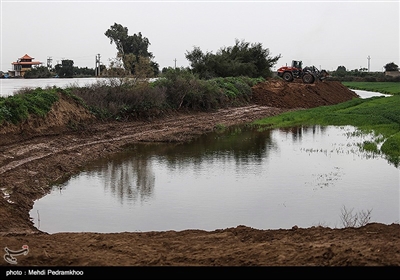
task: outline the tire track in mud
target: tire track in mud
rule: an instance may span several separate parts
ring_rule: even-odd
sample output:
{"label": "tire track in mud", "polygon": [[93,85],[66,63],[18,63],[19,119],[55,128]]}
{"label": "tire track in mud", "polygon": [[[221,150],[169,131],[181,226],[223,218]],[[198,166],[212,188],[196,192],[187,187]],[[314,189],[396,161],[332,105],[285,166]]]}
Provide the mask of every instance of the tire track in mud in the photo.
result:
{"label": "tire track in mud", "polygon": [[[154,142],[159,141],[163,142],[168,141],[172,135],[181,135],[186,134],[184,138],[194,136],[207,131],[211,131],[217,123],[228,125],[250,121],[261,117],[260,114],[267,116],[275,115],[282,112],[281,109],[263,106],[253,105],[249,106],[236,108],[222,109],[212,113],[200,113],[192,115],[181,115],[158,120],[151,122],[138,122],[98,125],[95,128],[95,133],[87,136],[80,136],[75,134],[62,136],[43,137],[27,140],[22,143],[7,145],[2,149],[8,152],[3,154],[3,159],[0,159],[0,175],[20,167],[25,164],[61,153],[65,153],[80,149],[85,147],[109,143],[115,143],[121,141],[137,142],[148,141]],[[116,137],[110,137],[110,134],[120,135]],[[71,145],[71,142],[77,142],[81,143]],[[89,140],[97,137],[98,140]],[[18,159],[9,161],[14,158]],[[9,162],[4,165],[7,160]]]}
{"label": "tire track in mud", "polygon": [[[135,138],[136,135],[126,135],[124,136],[100,140],[87,142],[85,143],[59,149],[55,149],[51,152],[42,154],[40,155],[27,157],[20,160],[13,161],[5,166],[0,167],[0,175],[8,171],[18,167],[24,164],[50,156],[55,154],[60,153],[66,152],[78,149],[86,146],[90,146],[100,144],[114,142],[128,139]],[[146,136],[146,134],[152,134],[164,131],[168,129],[168,128],[165,129],[153,130],[147,133],[142,133],[142,136]],[[136,140],[141,141],[140,138]]]}

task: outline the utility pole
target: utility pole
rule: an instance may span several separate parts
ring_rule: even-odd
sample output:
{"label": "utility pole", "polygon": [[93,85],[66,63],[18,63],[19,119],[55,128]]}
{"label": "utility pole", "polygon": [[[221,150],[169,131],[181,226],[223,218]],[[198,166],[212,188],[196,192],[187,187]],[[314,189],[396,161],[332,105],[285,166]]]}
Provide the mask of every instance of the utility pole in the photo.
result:
{"label": "utility pole", "polygon": [[176,70],[176,61],[177,61],[175,57],[174,61],[175,63],[175,67],[174,67]]}
{"label": "utility pole", "polygon": [[97,54],[96,58],[95,59],[95,76],[100,76],[100,54]]}
{"label": "utility pole", "polygon": [[368,54],[367,60],[368,58],[368,72],[370,72],[370,59],[371,59],[369,55]]}
{"label": "utility pole", "polygon": [[50,69],[52,68],[52,59],[53,58],[49,57],[47,59],[47,68]]}

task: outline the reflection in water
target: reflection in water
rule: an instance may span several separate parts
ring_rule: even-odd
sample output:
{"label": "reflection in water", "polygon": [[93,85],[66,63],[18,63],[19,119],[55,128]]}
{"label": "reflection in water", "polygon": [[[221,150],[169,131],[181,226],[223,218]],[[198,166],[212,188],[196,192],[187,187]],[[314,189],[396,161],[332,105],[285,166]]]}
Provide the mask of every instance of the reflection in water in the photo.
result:
{"label": "reflection in water", "polygon": [[323,135],[325,134],[327,127],[325,127],[317,125],[312,125],[314,126],[301,126],[285,128],[279,128],[278,130],[282,132],[286,132],[286,134],[291,136],[293,141],[297,142],[295,141],[301,142],[303,134],[308,134],[312,133],[312,135],[316,135],[317,133]]}
{"label": "reflection in water", "polygon": [[142,201],[147,199],[152,196],[152,194],[154,187],[155,175],[152,171],[150,163],[146,158],[136,157],[131,157],[122,161],[121,157],[109,162],[107,164],[98,166],[97,170],[93,172],[88,172],[88,176],[101,176],[104,180],[104,186],[105,190],[110,190],[111,193],[117,197],[120,202],[129,201],[134,202],[138,200]]}
{"label": "reflection in water", "polygon": [[240,127],[230,127],[221,132],[215,132],[199,138],[192,145],[184,144],[177,144],[173,146],[166,146],[170,149],[164,150],[161,154],[159,151],[155,151],[154,155],[158,155],[166,160],[168,165],[171,169],[186,165],[189,163],[199,166],[208,160],[212,161],[217,160],[222,162],[233,159],[237,167],[248,164],[250,162],[261,163],[268,155],[268,153],[277,148],[272,142],[269,131],[260,132],[255,129]]}
{"label": "reflection in water", "polygon": [[158,162],[164,162],[170,171],[184,169],[189,165],[193,165],[195,170],[199,170],[201,165],[206,161],[212,162],[217,161],[223,164],[233,160],[239,173],[248,171],[246,166],[251,163],[260,165],[263,160],[268,157],[268,153],[277,149],[270,136],[271,130],[260,132],[255,129],[245,129],[242,127],[230,127],[221,132],[215,132],[204,137],[200,137],[193,146],[186,143],[164,144],[149,144],[143,143],[127,146],[125,151],[114,156],[112,160],[106,159],[97,161],[87,166],[86,175],[101,178],[105,191],[109,190],[122,203],[127,202],[131,203],[138,200],[142,201],[148,199],[152,196],[155,183],[155,176],[152,164],[151,157],[157,157]]}
{"label": "reflection in water", "polygon": [[372,208],[372,221],[390,223],[399,221],[399,171],[379,156],[364,152],[359,147],[360,142],[372,140],[372,135],[355,135],[353,127],[322,127],[318,126],[268,130],[250,126],[229,127],[224,132],[214,132],[203,136],[189,143],[142,143],[128,146],[125,151],[107,159],[94,162],[82,173],[65,183],[62,193],[55,191],[36,202],[31,212],[33,219],[40,210],[40,229],[51,233],[63,231],[86,231],[107,232],[199,229],[210,230],[236,226],[241,224],[261,229],[290,228],[294,225],[305,227],[321,224],[325,226],[340,227],[340,212],[343,206],[365,211]]}

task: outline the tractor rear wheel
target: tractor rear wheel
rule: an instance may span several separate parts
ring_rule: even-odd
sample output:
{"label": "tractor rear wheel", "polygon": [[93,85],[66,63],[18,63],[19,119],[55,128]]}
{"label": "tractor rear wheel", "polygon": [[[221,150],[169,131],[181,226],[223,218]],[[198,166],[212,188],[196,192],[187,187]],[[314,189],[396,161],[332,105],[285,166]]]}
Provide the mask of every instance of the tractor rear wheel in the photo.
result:
{"label": "tractor rear wheel", "polygon": [[293,74],[290,72],[284,72],[282,76],[282,77],[286,82],[290,82],[293,81]]}
{"label": "tractor rear wheel", "polygon": [[305,74],[304,74],[302,78],[303,82],[307,84],[311,84],[314,83],[315,79],[315,78],[312,74],[308,73],[307,73]]}

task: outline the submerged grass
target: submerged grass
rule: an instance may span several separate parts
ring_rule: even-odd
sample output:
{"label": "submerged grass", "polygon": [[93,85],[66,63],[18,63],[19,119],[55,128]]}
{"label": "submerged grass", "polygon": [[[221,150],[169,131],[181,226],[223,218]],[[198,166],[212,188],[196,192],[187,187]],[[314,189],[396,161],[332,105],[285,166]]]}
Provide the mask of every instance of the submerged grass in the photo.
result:
{"label": "submerged grass", "polygon": [[[383,153],[389,161],[397,167],[400,161],[400,95],[388,97],[375,97],[364,99],[358,98],[342,103],[330,106],[325,106],[304,110],[295,111],[284,113],[280,115],[255,121],[253,124],[263,126],[267,128],[288,127],[307,125],[320,125],[324,126],[331,125],[341,126],[346,125],[351,125],[356,127],[363,133],[373,133],[376,137],[375,142],[366,142],[362,145],[365,150]],[[383,140],[383,143],[378,151],[379,145]]]}

